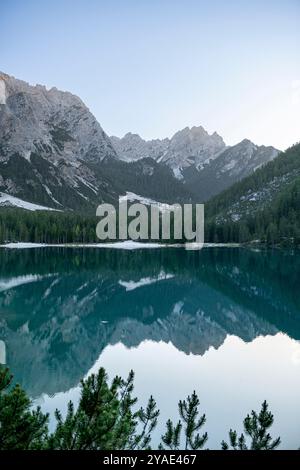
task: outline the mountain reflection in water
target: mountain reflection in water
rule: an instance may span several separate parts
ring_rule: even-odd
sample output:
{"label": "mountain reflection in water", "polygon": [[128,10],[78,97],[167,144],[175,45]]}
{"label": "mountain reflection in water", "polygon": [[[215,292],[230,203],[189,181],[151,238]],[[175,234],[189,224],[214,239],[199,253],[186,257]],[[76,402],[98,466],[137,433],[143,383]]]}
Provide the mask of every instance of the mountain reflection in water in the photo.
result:
{"label": "mountain reflection in water", "polygon": [[[137,387],[145,398],[156,390],[158,380],[161,396],[171,395],[169,402],[176,400],[179,390],[190,392],[197,387],[201,374],[212,382],[203,384],[200,391],[203,395],[217,393],[219,402],[224,404],[231,393],[234,398],[236,384],[245,385],[247,381],[242,372],[251,374],[251,366],[272,368],[271,355],[277,357],[272,374],[278,377],[290,370],[283,361],[279,366],[279,351],[281,346],[296,368],[295,373],[299,377],[300,302],[299,289],[300,257],[298,252],[274,251],[258,251],[234,248],[209,248],[196,252],[166,249],[128,251],[118,250],[43,248],[24,250],[0,250],[0,359],[5,358],[15,377],[33,398],[56,395],[56,407],[63,395],[69,399],[80,381],[87,373],[104,365],[110,374],[126,375],[131,367],[136,370]],[[233,361],[237,370],[232,373],[232,363],[227,378],[223,368],[228,366]],[[257,377],[268,377],[269,371],[261,371]],[[230,408],[227,428],[234,424],[229,419],[233,412]],[[209,365],[209,375],[204,373],[205,364]],[[185,377],[178,377],[179,369]],[[260,401],[269,397],[262,395]],[[280,346],[274,351],[275,343]],[[256,389],[261,390],[258,382]],[[271,385],[271,374],[268,379]]]}

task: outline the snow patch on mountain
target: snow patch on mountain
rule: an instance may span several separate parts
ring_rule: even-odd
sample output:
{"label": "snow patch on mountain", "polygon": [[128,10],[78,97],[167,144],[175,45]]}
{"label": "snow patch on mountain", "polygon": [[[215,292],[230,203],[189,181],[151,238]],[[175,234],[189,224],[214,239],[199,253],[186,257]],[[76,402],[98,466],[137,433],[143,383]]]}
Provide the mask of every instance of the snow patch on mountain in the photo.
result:
{"label": "snow patch on mountain", "polygon": [[177,178],[178,180],[182,180],[183,178],[183,176],[181,172],[181,168],[179,166],[178,168],[174,168],[173,171],[173,173],[176,179]]}
{"label": "snow patch on mountain", "polygon": [[0,279],[0,292],[2,292],[8,290],[12,288],[18,287],[25,284],[36,282],[45,278],[50,278],[48,277],[56,276],[56,274],[38,275],[34,274],[34,275],[29,274],[27,275],[14,277],[10,279]]}
{"label": "snow patch on mountain", "polygon": [[56,211],[61,212],[60,210],[48,207],[35,204],[31,203],[5,193],[0,192],[0,207],[15,207],[25,209],[31,211],[45,210],[46,211]]}
{"label": "snow patch on mountain", "polygon": [[54,197],[51,191],[47,185],[46,184],[42,184],[42,186],[43,186],[47,193],[53,201],[54,202],[59,205],[62,206],[62,204],[54,198]]}
{"label": "snow patch on mountain", "polygon": [[229,220],[236,222],[244,218],[252,215],[256,212],[266,208],[271,203],[274,198],[283,188],[289,184],[296,178],[300,176],[300,170],[296,169],[282,176],[274,177],[271,181],[264,183],[264,188],[255,191],[249,190],[244,194],[235,202],[223,213],[222,213],[216,217],[216,224],[224,224]]}
{"label": "snow patch on mountain", "polygon": [[0,364],[6,364],[6,346],[4,341],[2,340],[0,340]]}
{"label": "snow patch on mountain", "polygon": [[150,285],[152,284],[160,281],[169,279],[174,278],[174,275],[170,274],[166,274],[165,272],[161,271],[158,275],[158,276],[152,278],[150,277],[142,278],[138,281],[119,281],[119,285],[123,287],[125,287],[126,291],[131,291],[143,286]]}
{"label": "snow patch on mountain", "polygon": [[160,211],[169,210],[170,210],[171,206],[170,205],[166,203],[162,203],[150,198],[145,197],[140,195],[138,195],[132,192],[125,192],[127,193],[119,198],[120,202],[125,202],[123,201],[131,202],[135,202],[143,204],[147,206],[153,206],[157,207]]}
{"label": "snow patch on mountain", "polygon": [[6,89],[4,80],[0,79],[0,104],[1,104],[5,105],[6,103]]}
{"label": "snow patch on mountain", "polygon": [[86,186],[90,189],[96,194],[97,194],[97,188],[91,183],[90,183],[84,179],[84,178],[80,176],[76,176],[77,180],[81,182],[82,184]]}

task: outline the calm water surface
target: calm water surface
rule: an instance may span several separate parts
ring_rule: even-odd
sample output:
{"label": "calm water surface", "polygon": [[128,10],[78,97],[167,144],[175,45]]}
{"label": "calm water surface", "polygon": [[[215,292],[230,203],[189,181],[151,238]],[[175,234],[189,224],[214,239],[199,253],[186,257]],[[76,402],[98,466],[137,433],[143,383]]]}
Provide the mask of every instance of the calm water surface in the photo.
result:
{"label": "calm water surface", "polygon": [[[21,250],[0,249],[0,361],[8,363],[17,380],[43,409],[52,413],[56,407],[64,411],[69,400],[78,401],[80,379],[104,366],[111,377],[116,374],[126,376],[130,368],[136,371],[135,390],[141,404],[145,404],[149,395],[154,395],[161,410],[160,425],[170,418],[177,418],[176,403],[195,389],[200,396],[202,411],[206,413],[209,448],[219,448],[230,427],[240,430],[243,417],[252,409],[259,409],[261,402],[266,398],[275,416],[274,435],[281,434],[284,448],[298,448],[300,444],[300,252],[272,251],[253,251],[246,249],[208,248],[198,252],[189,252],[179,249],[131,250],[42,248]],[[157,429],[154,441],[160,436],[162,426]]]}

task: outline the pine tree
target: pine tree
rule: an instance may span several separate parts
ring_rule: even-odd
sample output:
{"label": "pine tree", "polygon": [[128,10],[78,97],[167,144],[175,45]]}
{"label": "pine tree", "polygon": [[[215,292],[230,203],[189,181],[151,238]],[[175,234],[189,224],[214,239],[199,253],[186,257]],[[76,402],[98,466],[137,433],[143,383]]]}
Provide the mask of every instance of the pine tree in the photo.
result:
{"label": "pine tree", "polygon": [[39,407],[35,410],[31,410],[31,402],[24,391],[17,385],[10,389],[12,381],[12,377],[7,368],[0,366],[0,450],[36,449],[43,448],[47,436],[48,428],[48,415],[44,415],[41,411]]}
{"label": "pine tree", "polygon": [[116,377],[109,386],[105,370],[101,368],[97,375],[92,375],[85,380],[81,382],[81,396],[77,410],[75,411],[73,403],[69,402],[67,415],[65,420],[57,409],[56,414],[57,426],[53,434],[49,437],[47,445],[49,449],[78,450],[107,450],[140,449],[149,448],[151,434],[156,425],[159,412],[156,408],[156,404],[152,396],[149,401],[146,410],[132,411],[137,399],[132,396],[133,388],[134,374],[132,370],[125,382],[120,377]]}
{"label": "pine tree", "polygon": [[[234,450],[273,450],[278,447],[281,441],[279,436],[274,441],[268,431],[268,430],[272,425],[274,421],[273,414],[268,409],[268,405],[265,400],[262,404],[261,410],[259,414],[252,410],[251,415],[248,414],[244,421],[244,426],[245,436],[243,433],[238,437],[237,432],[231,429],[229,432],[229,444],[224,441],[221,444],[223,450],[228,450],[230,447]],[[250,438],[249,445],[247,443],[245,435]]]}
{"label": "pine tree", "polygon": [[179,413],[182,420],[175,425],[169,419],[167,422],[167,431],[162,437],[162,443],[160,447],[161,449],[168,448],[172,450],[181,448],[181,433],[183,428],[184,434],[184,446],[185,450],[198,450],[203,448],[208,438],[207,432],[200,436],[199,431],[206,421],[206,415],[204,414],[198,418],[200,402],[195,390],[192,395],[187,397],[187,400],[179,401]]}
{"label": "pine tree", "polygon": [[[69,401],[67,415],[63,418],[60,412],[56,410],[56,428],[50,435],[48,428],[48,415],[42,413],[39,407],[33,410],[31,401],[19,385],[12,386],[12,377],[7,368],[0,366],[0,450],[128,450],[151,449],[151,439],[159,414],[154,398],[150,397],[146,408],[137,409],[137,399],[133,397],[134,381],[134,373],[131,371],[126,381],[116,376],[109,385],[106,372],[102,367],[96,375],[92,375],[81,382],[80,400],[76,410],[73,403]],[[193,450],[203,449],[208,439],[207,432],[201,435],[199,431],[206,422],[205,414],[199,416],[199,398],[194,391],[187,399],[179,402],[180,420],[174,425],[171,420],[167,420],[166,431],[158,448],[174,450],[178,449]],[[222,449],[249,450],[274,450],[280,443],[280,437],[273,440],[268,431],[274,420],[272,413],[268,409],[268,405],[265,400],[259,414],[254,411],[244,419],[245,434],[238,436],[236,431],[229,430],[229,444],[222,440]]]}

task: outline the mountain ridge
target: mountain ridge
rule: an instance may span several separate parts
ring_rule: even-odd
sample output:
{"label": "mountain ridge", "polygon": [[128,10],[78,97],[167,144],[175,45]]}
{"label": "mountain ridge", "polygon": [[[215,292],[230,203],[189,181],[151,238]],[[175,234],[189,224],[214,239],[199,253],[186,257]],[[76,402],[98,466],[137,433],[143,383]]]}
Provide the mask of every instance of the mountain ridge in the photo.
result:
{"label": "mountain ridge", "polygon": [[[117,202],[119,195],[124,194],[127,190],[152,197],[155,192],[156,196],[168,199],[168,188],[171,188],[169,199],[179,200],[190,199],[187,189],[181,187],[167,168],[160,169],[154,161],[151,171],[147,173],[148,163],[140,161],[132,165],[125,166],[118,158],[109,138],[90,111],[78,97],[68,92],[62,92],[53,87],[49,90],[40,85],[32,86],[25,82],[1,73],[0,78],[0,191],[23,200],[52,208],[94,213],[97,206],[103,202]],[[162,191],[158,192],[158,186],[162,187]],[[116,171],[114,176],[111,166]],[[124,181],[129,185],[124,188]],[[156,191],[151,189],[156,186]]]}
{"label": "mountain ridge", "polygon": [[244,139],[240,142],[232,146],[227,146],[221,136],[216,132],[210,134],[201,126],[193,126],[177,131],[171,138],[147,140],[142,139],[138,134],[128,133],[122,138],[111,136],[110,138],[119,158],[125,162],[137,161],[142,158],[151,158],[169,167],[173,172],[174,176],[184,184],[193,194],[198,201],[205,202],[211,197],[225,189],[237,181],[248,175],[278,155],[279,151],[272,146],[256,145],[248,139]]}
{"label": "mountain ridge", "polygon": [[249,242],[255,240],[271,244],[280,243],[288,241],[299,245],[300,241],[300,142],[281,153],[274,159],[264,166],[242,180],[236,183],[210,200],[206,206],[206,213],[208,226],[206,236],[208,240]]}
{"label": "mountain ridge", "polygon": [[278,151],[272,147],[260,147],[247,140],[232,147],[227,146],[220,135],[215,132],[210,134],[201,126],[186,127],[176,132],[171,139],[155,139],[147,142],[137,134],[127,133],[123,139],[108,136],[90,111],[79,97],[67,91],[61,91],[54,87],[48,89],[42,85],[33,85],[0,72],[0,192],[34,204],[60,210],[73,210],[92,214],[101,202],[115,203],[127,191],[163,202],[204,202],[212,196],[250,173],[274,157]]}

